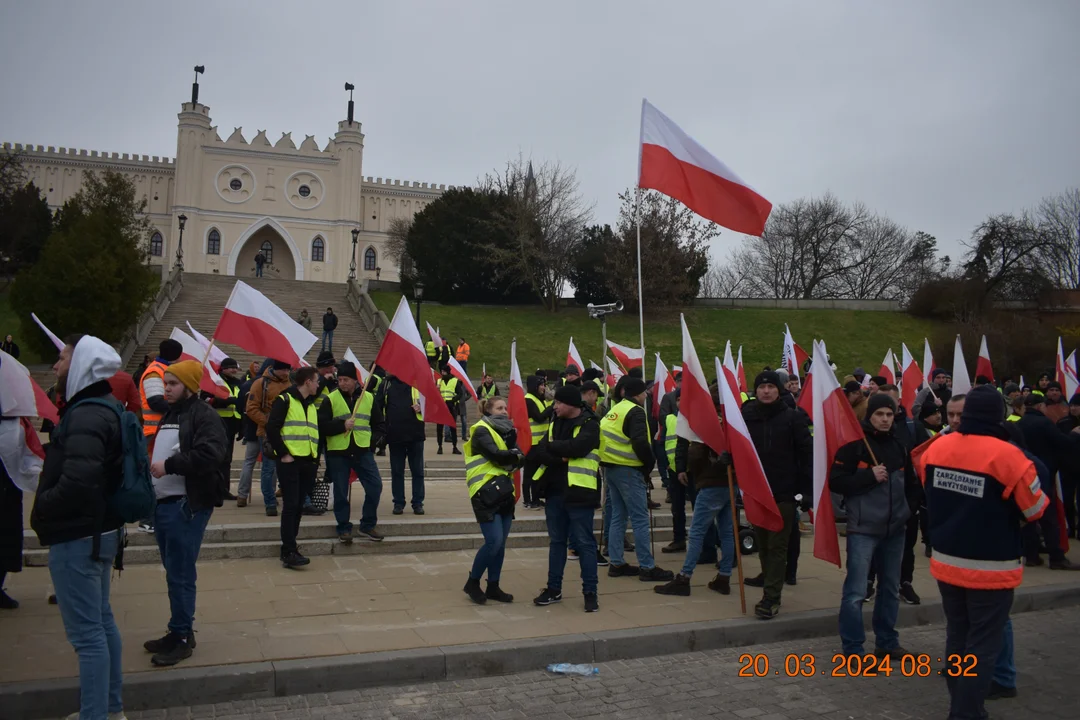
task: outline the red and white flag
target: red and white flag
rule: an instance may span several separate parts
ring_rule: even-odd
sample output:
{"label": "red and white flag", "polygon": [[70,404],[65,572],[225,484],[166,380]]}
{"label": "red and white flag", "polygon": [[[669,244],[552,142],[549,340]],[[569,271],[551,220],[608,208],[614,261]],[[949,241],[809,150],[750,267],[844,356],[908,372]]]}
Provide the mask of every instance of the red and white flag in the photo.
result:
{"label": "red and white flag", "polygon": [[801,375],[801,369],[809,359],[809,355],[794,341],[787,324],[785,324],[783,359],[782,367],[789,374],[797,377]]}
{"label": "red and white flag", "polygon": [[460,364],[452,355],[448,361],[448,366],[453,376],[463,383],[467,391],[474,401],[479,402],[479,398],[473,384]]}
{"label": "red and white flag", "polygon": [[981,339],[979,354],[976,367],[976,377],[983,376],[993,383],[995,379],[988,350],[986,337],[984,334]]}
{"label": "red and white flag", "polygon": [[923,381],[927,388],[931,386],[933,374],[937,367],[934,361],[930,345],[928,339],[924,337],[924,361],[923,366],[924,376]]}
{"label": "red and white flag", "polygon": [[657,190],[680,201],[701,216],[731,230],[755,236],[761,236],[772,207],[770,203],[732,170],[684,132],[671,120],[647,101],[643,100],[641,121],[638,187]]}
{"label": "red and white flag", "polygon": [[432,327],[429,322],[426,325],[427,330],[433,343],[436,348],[440,348],[446,344],[439,334],[438,330]]}
{"label": "red and white flag", "polygon": [[834,511],[829,486],[829,475],[838,449],[849,443],[862,440],[864,433],[834,374],[830,369],[824,344],[817,341],[814,345],[814,354],[812,381],[814,435],[813,471],[814,491],[814,556],[841,567],[841,558]]}
{"label": "red and white flag", "polygon": [[666,395],[675,390],[675,382],[673,376],[661,360],[660,353],[655,353],[655,360],[656,363],[653,384],[650,390],[650,410],[654,418],[659,418],[659,408],[661,403]]}
{"label": "red and white flag", "polygon": [[743,393],[747,392],[748,387],[743,363],[742,346],[739,346],[737,358],[737,378],[740,391]]}
{"label": "red and white flag", "polygon": [[367,383],[370,377],[370,374],[360,362],[351,349],[351,347],[347,347],[343,355],[343,360],[351,363],[355,366],[361,383],[366,386]]}
{"label": "red and white flag", "polygon": [[5,418],[18,418],[17,422],[0,422],[0,461],[13,483],[23,492],[36,492],[45,456],[45,452],[32,422],[32,418],[40,417],[59,424],[57,408],[32,378],[27,368],[6,352],[0,351],[0,410]]}
{"label": "red and white flag", "polygon": [[[428,361],[422,340],[404,295],[400,301],[373,364],[382,368],[416,390],[427,400],[441,397]],[[444,402],[433,402],[424,405],[423,422],[454,426],[455,420]]]}
{"label": "red and white flag", "polygon": [[635,367],[644,367],[644,353],[642,349],[638,348],[631,348],[614,343],[609,340],[607,344],[616,358],[621,367],[628,371]]}
{"label": "red and white flag", "polygon": [[909,418],[913,418],[913,404],[918,392],[919,386],[923,379],[922,371],[906,346],[902,342],[902,382],[900,402],[906,411]]}
{"label": "red and white flag", "polygon": [[204,350],[210,349],[208,358],[211,365],[215,371],[220,372],[220,365],[222,361],[228,357],[225,352],[215,345],[211,345],[211,342],[204,336],[194,329],[188,320],[186,323],[192,336]]}
{"label": "red and white flag", "polygon": [[44,324],[33,311],[30,315],[34,321],[47,336],[58,351],[62,351],[64,347],[64,342],[48,328]]}
{"label": "red and white flag", "polygon": [[601,366],[590,360],[589,362],[590,368],[603,372],[603,368]]}
{"label": "red and white flag", "polygon": [[893,352],[890,347],[879,370],[879,375],[885,378],[888,384],[896,385],[895,362]]}
{"label": "red and white flag", "polygon": [[289,363],[295,367],[301,366],[301,359],[319,339],[262,294],[242,281],[237,281],[234,287],[213,335],[214,339],[220,342],[236,345],[253,354]]}
{"label": "red and white flag", "polygon": [[961,339],[958,334],[955,343],[952,379],[953,379],[952,390],[952,395],[955,396],[970,392],[972,385],[962,350]]}
{"label": "red and white flag", "polygon": [[725,347],[724,359],[722,365],[717,363],[717,378],[719,383],[722,379],[723,375],[720,368],[726,369],[730,368],[733,375],[737,391],[735,395],[737,405],[741,411],[743,403],[741,391],[738,387],[738,368],[733,359],[730,340],[728,340]]}
{"label": "red and white flag", "polygon": [[181,360],[193,360],[203,365],[204,370],[200,383],[201,390],[220,398],[228,398],[231,394],[229,387],[213,367],[210,361],[206,356],[206,350],[197,340],[174,326],[170,338],[178,341],[182,347]]}
{"label": "red and white flag", "polygon": [[580,355],[575,345],[572,336],[570,339],[566,367],[573,366],[579,369],[579,373],[585,369],[585,368]]}
{"label": "red and white flag", "polygon": [[607,383],[609,387],[614,387],[618,380],[624,376],[624,374],[617,364],[609,357],[605,357],[608,367]]}
{"label": "red and white flag", "polygon": [[[813,401],[814,395],[813,381],[814,365],[812,359],[805,377],[802,382],[799,395],[796,402],[798,407],[807,413],[812,427],[814,420],[814,414]],[[816,341],[813,346],[816,346]]]}
{"label": "red and white flag", "polygon": [[742,497],[746,516],[752,525],[774,531],[783,530],[784,520],[777,506],[755,446],[750,436],[742,415],[734,364],[731,357],[729,340],[724,365],[716,360],[722,410],[726,431],[725,435]]}
{"label": "red and white flag", "polygon": [[48,419],[54,423],[59,423],[58,411],[46,393],[33,379],[28,369],[8,353],[0,351],[0,412],[6,417],[20,417]]}
{"label": "red and white flag", "polygon": [[1067,398],[1071,399],[1080,389],[1080,372],[1078,372],[1077,357],[1076,352],[1074,349],[1065,361],[1063,369],[1065,378],[1065,382],[1062,386]]}
{"label": "red and white flag", "polygon": [[718,454],[727,450],[727,442],[706,380],[691,337],[685,322],[685,317],[680,315],[682,338],[682,364],[683,370],[679,414],[677,421],[677,435],[686,439],[705,444]]}
{"label": "red and white flag", "polygon": [[[513,340],[511,348],[510,379],[508,391],[508,411],[517,433],[517,442],[519,449],[527,455],[532,446],[532,437],[528,414],[528,407],[526,399],[526,388],[523,382],[516,357],[516,340]],[[516,498],[520,500],[521,494],[522,472],[520,469],[514,473],[514,478]],[[526,478],[524,482],[532,482],[532,478]]]}

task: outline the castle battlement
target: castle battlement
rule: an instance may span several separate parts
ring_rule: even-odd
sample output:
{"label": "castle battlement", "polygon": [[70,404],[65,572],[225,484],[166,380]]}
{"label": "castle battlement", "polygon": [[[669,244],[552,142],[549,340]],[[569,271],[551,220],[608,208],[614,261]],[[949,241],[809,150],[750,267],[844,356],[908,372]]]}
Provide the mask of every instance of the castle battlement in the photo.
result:
{"label": "castle battlement", "polygon": [[458,189],[457,186],[441,184],[402,180],[375,178],[371,176],[366,176],[363,181],[365,186],[375,186],[383,188],[416,189],[422,189],[434,192],[442,192],[448,190]]}
{"label": "castle battlement", "polygon": [[175,164],[175,158],[101,151],[60,147],[5,142],[0,147],[4,152],[24,154],[36,160],[46,160],[54,158],[59,162],[75,159],[82,160],[115,161],[148,165],[157,167],[174,168]]}

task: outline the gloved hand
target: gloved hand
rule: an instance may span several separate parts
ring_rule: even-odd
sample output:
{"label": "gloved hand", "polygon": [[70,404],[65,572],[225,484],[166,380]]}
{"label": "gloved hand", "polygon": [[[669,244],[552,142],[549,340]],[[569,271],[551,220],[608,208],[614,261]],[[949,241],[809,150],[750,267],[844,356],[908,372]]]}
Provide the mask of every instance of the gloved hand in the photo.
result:
{"label": "gloved hand", "polygon": [[716,463],[726,467],[733,465],[733,460],[731,455],[729,451],[725,451],[717,457]]}

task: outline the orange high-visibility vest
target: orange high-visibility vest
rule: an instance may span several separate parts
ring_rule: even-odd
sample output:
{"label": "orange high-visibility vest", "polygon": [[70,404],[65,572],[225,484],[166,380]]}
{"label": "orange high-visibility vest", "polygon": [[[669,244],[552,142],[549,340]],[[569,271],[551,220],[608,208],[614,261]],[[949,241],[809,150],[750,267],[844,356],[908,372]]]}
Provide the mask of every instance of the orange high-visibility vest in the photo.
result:
{"label": "orange high-visibility vest", "polygon": [[470,354],[470,347],[467,343],[463,343],[458,346],[455,357],[456,360],[460,362],[463,361],[468,361]]}
{"label": "orange high-visibility vest", "polygon": [[162,378],[168,366],[160,361],[156,360],[147,366],[139,381],[139,393],[143,417],[143,426],[144,436],[150,437],[156,435],[162,416],[161,414],[152,410],[148,404],[143,385],[143,381],[149,374],[155,374]]}

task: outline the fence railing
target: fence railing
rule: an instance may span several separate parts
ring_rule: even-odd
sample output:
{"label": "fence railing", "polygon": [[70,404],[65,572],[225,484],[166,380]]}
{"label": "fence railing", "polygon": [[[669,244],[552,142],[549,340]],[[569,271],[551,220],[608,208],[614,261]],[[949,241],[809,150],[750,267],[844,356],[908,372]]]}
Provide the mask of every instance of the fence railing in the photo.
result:
{"label": "fence railing", "polygon": [[354,311],[358,312],[367,327],[371,328],[375,342],[381,344],[389,329],[390,323],[385,313],[378,309],[368,293],[368,280],[360,281],[352,279],[347,282],[347,300]]}

